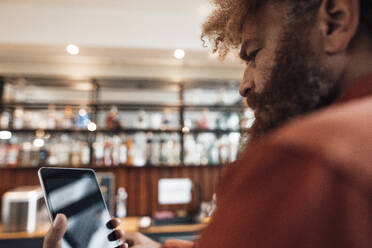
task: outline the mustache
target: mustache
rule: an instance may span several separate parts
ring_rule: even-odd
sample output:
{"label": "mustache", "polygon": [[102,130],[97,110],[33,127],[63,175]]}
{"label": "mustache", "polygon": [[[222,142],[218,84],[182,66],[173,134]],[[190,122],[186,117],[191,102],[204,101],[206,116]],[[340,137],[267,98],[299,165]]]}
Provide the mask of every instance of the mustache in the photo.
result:
{"label": "mustache", "polygon": [[280,98],[281,100],[283,98],[279,96],[279,92],[275,90],[270,87],[266,87],[266,89],[264,92],[258,93],[251,91],[248,92],[245,97],[246,104],[253,110],[260,109],[264,108],[264,107],[269,105],[273,105],[280,102]]}

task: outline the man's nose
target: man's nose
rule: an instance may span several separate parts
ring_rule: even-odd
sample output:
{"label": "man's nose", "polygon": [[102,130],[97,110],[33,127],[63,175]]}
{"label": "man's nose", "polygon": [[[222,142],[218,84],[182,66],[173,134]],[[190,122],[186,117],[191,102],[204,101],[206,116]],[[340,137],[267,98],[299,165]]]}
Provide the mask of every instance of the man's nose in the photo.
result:
{"label": "man's nose", "polygon": [[244,74],[241,85],[240,84],[239,92],[242,97],[246,97],[249,91],[255,90],[254,89],[255,85],[254,84],[254,80],[252,71],[253,70],[248,67],[247,67],[244,72]]}

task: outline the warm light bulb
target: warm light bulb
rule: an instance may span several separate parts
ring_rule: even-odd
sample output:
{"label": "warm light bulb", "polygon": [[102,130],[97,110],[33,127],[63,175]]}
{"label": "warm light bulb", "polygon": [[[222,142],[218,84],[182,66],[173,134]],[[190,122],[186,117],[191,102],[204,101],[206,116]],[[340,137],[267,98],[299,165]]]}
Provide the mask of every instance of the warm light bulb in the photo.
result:
{"label": "warm light bulb", "polygon": [[176,49],[174,52],[174,56],[175,58],[180,60],[184,58],[185,56],[185,51],[181,49]]}
{"label": "warm light bulb", "polygon": [[12,135],[12,133],[8,131],[0,131],[0,139],[3,140],[7,140],[11,139]]}
{"label": "warm light bulb", "polygon": [[71,44],[67,46],[66,49],[69,54],[74,55],[78,55],[80,50],[79,51],[79,47],[75,45]]}
{"label": "warm light bulb", "polygon": [[79,111],[79,115],[82,117],[86,116],[87,115],[87,111],[84,109],[80,109]]}
{"label": "warm light bulb", "polygon": [[43,139],[38,138],[33,141],[33,145],[38,148],[40,148],[44,146],[45,142]]}
{"label": "warm light bulb", "polygon": [[90,122],[87,127],[89,131],[93,132],[96,131],[97,127],[97,126],[94,122]]}

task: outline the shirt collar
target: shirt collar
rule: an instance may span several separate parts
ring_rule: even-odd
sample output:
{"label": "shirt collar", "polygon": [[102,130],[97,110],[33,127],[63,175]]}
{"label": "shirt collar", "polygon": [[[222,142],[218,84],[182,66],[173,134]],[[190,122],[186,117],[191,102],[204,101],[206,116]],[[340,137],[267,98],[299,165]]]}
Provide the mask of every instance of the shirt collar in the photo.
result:
{"label": "shirt collar", "polygon": [[335,102],[336,104],[339,103],[344,103],[353,100],[366,97],[368,96],[372,96],[372,74],[370,75],[365,77],[360,80],[353,86],[340,96]]}

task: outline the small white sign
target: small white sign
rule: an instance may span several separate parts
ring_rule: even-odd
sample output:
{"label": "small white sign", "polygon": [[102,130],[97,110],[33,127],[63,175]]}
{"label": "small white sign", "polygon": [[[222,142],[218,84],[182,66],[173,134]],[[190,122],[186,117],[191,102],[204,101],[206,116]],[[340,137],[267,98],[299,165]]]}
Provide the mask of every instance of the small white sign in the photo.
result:
{"label": "small white sign", "polygon": [[158,200],[159,204],[169,205],[172,204],[187,204],[191,202],[192,200],[192,182],[190,179],[186,178],[180,178],[178,179],[160,179],[158,185]]}

